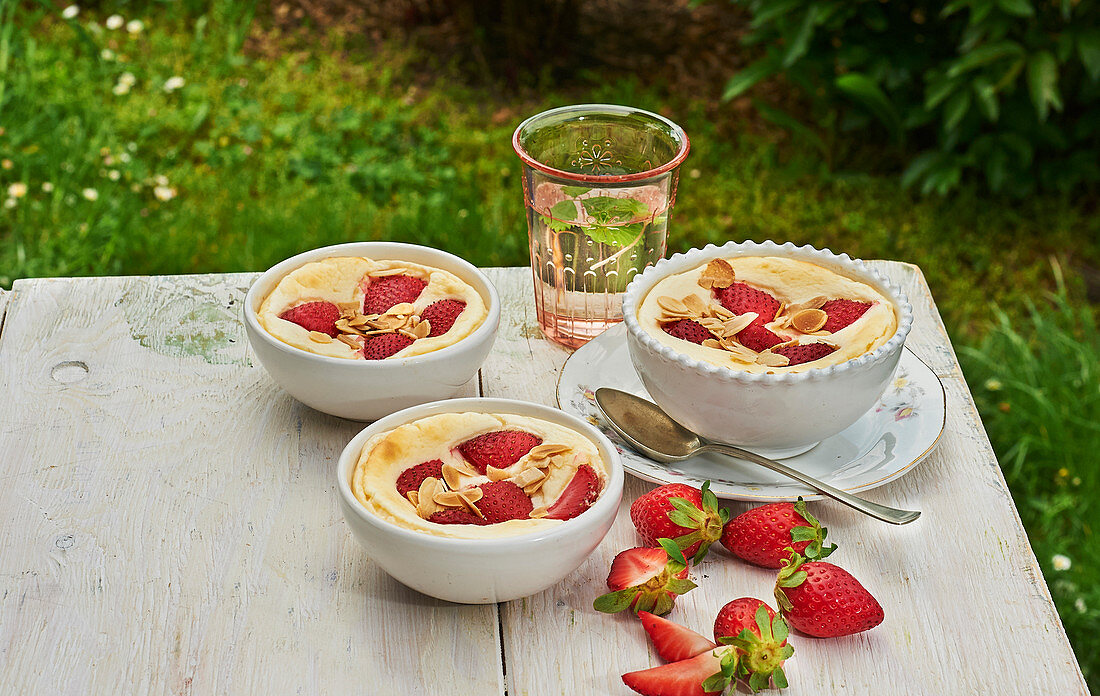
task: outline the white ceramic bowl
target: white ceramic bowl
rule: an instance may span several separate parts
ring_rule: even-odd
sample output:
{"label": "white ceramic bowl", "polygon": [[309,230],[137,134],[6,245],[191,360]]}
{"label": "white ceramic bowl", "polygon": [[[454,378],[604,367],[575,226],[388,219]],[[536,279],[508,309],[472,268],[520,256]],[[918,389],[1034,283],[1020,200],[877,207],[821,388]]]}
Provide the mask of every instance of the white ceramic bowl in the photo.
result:
{"label": "white ceramic bowl", "polygon": [[[551,407],[508,399],[466,398],[421,405],[395,413],[370,425],[352,439],[340,456],[337,473],[341,510],[353,533],[372,560],[398,581],[424,594],[453,602],[479,604],[506,601],[530,595],[552,586],[578,567],[598,546],[614,522],[622,494],[624,471],[619,456],[610,441],[589,423]],[[400,527],[374,515],[355,498],[349,483],[365,442],[375,434],[430,415],[456,412],[509,413],[546,420],[572,429],[588,437],[597,447],[608,469],[607,485],[593,506],[576,517],[550,529],[494,539],[464,539],[442,538]]]}
{"label": "white ceramic bowl", "polygon": [[[500,320],[500,302],[495,286],[475,266],[452,254],[428,247],[392,242],[355,242],[319,248],[296,255],[270,268],[253,283],[246,296],[244,314],[246,333],[260,362],[279,385],[298,400],[322,412],[354,420],[373,420],[403,408],[450,397],[474,376],[492,348]],[[344,359],[316,354],[290,346],[268,333],[259,323],[257,313],[262,302],[284,276],[306,263],[337,256],[354,256],[412,262],[449,271],[473,287],[481,296],[488,312],[485,321],[470,335],[450,346],[418,356],[373,361]]]}
{"label": "white ceramic bowl", "polygon": [[[771,457],[793,456],[848,427],[875,404],[891,380],[913,320],[912,308],[903,292],[863,262],[809,246],[798,247],[789,242],[782,245],[771,242],[729,243],[720,247],[711,245],[664,259],[635,278],[625,292],[623,307],[629,353],[639,376],[654,401],[680,424],[710,439],[744,447]],[[714,258],[736,256],[778,256],[810,262],[870,285],[890,299],[897,311],[898,327],[893,336],[876,349],[851,360],[831,366],[794,373],[749,373],[697,360],[662,343],[643,329],[636,318],[639,304],[654,285],[667,276],[690,270]]]}

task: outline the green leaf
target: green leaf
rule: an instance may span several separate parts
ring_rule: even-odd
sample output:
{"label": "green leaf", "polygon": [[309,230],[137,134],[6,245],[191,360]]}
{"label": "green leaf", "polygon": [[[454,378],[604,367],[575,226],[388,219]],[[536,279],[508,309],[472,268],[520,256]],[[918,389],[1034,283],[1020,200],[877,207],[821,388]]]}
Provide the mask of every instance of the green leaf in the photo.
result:
{"label": "green leaf", "polygon": [[1018,43],[1006,40],[978,47],[967,53],[950,67],[947,72],[947,78],[953,78],[974,69],[988,64],[1004,57],[1021,55],[1024,51]]}
{"label": "green leaf", "polygon": [[958,12],[959,11],[970,6],[972,0],[955,0],[949,3],[941,10],[940,15],[942,17],[947,17]]}
{"label": "green leaf", "polygon": [[762,603],[755,612],[754,619],[761,638],[766,641],[770,639],[772,635],[771,622],[767,606]]}
{"label": "green leaf", "polygon": [[789,630],[787,624],[781,616],[777,614],[772,621],[771,627],[773,639],[778,643],[781,643],[786,640],[789,634]]}
{"label": "green leaf", "polygon": [[593,190],[589,187],[568,186],[562,186],[561,191],[569,196],[575,197]]}
{"label": "green leaf", "polygon": [[1048,51],[1041,51],[1032,55],[1028,62],[1027,69],[1027,80],[1032,101],[1036,109],[1040,121],[1045,121],[1052,106],[1057,112],[1062,110],[1062,102],[1057,85],[1057,64],[1053,55]]}
{"label": "green leaf", "polygon": [[661,538],[656,541],[665,550],[670,560],[674,561],[686,566],[687,562],[682,551],[677,545],[674,540],[667,538]]}
{"label": "green leaf", "polygon": [[550,210],[551,216],[557,220],[570,221],[576,221],[577,217],[577,211],[576,204],[572,201],[561,201],[552,206]]}
{"label": "green leaf", "polygon": [[633,600],[641,592],[636,588],[629,588],[622,590],[605,594],[598,597],[593,601],[593,609],[606,613],[618,613],[628,608]]}
{"label": "green leaf", "polygon": [[817,530],[812,527],[800,526],[791,529],[792,542],[810,541],[816,539],[818,535]]}
{"label": "green leaf", "polygon": [[1008,154],[1004,149],[997,147],[990,152],[985,158],[985,172],[987,183],[993,192],[999,192],[1003,187],[1007,180],[1008,168]]}
{"label": "green leaf", "polygon": [[750,26],[755,29],[759,28],[769,23],[792,10],[803,5],[804,0],[780,0],[777,2],[771,2],[762,7],[754,9],[752,19]]}
{"label": "green leaf", "polygon": [[782,667],[778,667],[773,672],[771,676],[775,685],[778,689],[783,689],[788,687],[788,682],[785,676],[785,673]]}
{"label": "green leaf", "polygon": [[755,672],[750,675],[748,682],[749,688],[754,692],[767,688],[770,675],[766,675],[758,672]]}
{"label": "green leaf", "polygon": [[926,89],[925,94],[924,107],[930,110],[933,109],[942,102],[956,90],[960,83],[960,80],[948,79],[944,79],[934,82],[930,82]]}
{"label": "green leaf", "polygon": [[783,57],[782,68],[789,68],[805,55],[812,39],[818,14],[818,4],[810,4],[794,36],[790,39]]}
{"label": "green leaf", "polygon": [[1077,50],[1081,62],[1091,79],[1095,81],[1100,79],[1100,30],[1094,29],[1083,32],[1077,36]]}
{"label": "green leaf", "polygon": [[1034,9],[1029,0],[997,0],[997,5],[1000,9],[1008,14],[1021,17],[1029,17],[1034,15]]}
{"label": "green leaf", "polygon": [[793,116],[782,110],[771,106],[758,99],[753,99],[752,102],[756,110],[767,120],[772,123],[788,130],[794,135],[803,139],[815,148],[824,156],[828,155],[829,149],[823,138],[816,132]]}
{"label": "green leaf", "polygon": [[693,520],[691,516],[679,510],[675,510],[667,514],[668,519],[675,524],[689,529],[698,520]]}
{"label": "green leaf", "polygon": [[954,131],[958,125],[965,116],[969,109],[972,97],[970,91],[962,91],[957,93],[950,99],[946,103],[944,109],[944,128],[946,132]]}
{"label": "green leaf", "polygon": [[706,678],[702,683],[702,688],[704,692],[711,693],[716,693],[723,692],[729,684],[730,678],[720,671]]}
{"label": "green leaf", "polygon": [[786,578],[779,580],[777,584],[783,587],[796,587],[802,584],[807,579],[807,572],[799,570]]}
{"label": "green leaf", "polygon": [[901,119],[895,107],[886,95],[875,82],[863,74],[853,72],[838,77],[835,82],[836,86],[842,91],[866,107],[886,128],[895,139],[900,139],[901,133]]}
{"label": "green leaf", "polygon": [[586,212],[597,224],[606,225],[616,222],[627,222],[645,216],[649,213],[648,207],[639,200],[632,198],[615,198],[608,196],[598,196],[592,198],[584,199],[580,201]]}
{"label": "green leaf", "polygon": [[985,77],[978,77],[973,80],[973,87],[979,108],[984,116],[991,122],[996,122],[999,116],[999,101],[994,87]]}
{"label": "green leaf", "polygon": [[920,155],[913,159],[901,176],[901,184],[903,188],[908,188],[921,179],[944,159],[945,155],[939,151],[930,151]]}
{"label": "green leaf", "polygon": [[778,72],[780,66],[778,59],[774,56],[768,56],[757,61],[735,74],[727,83],[722,95],[722,101],[728,101],[740,95],[761,81]]}
{"label": "green leaf", "polygon": [[668,581],[666,587],[668,590],[676,595],[682,595],[696,588],[697,584],[690,580],[685,578],[673,578]]}
{"label": "green leaf", "polygon": [[585,233],[593,242],[626,248],[632,245],[640,236],[644,228],[644,223],[634,223],[629,225],[612,226],[592,225],[583,228]]}

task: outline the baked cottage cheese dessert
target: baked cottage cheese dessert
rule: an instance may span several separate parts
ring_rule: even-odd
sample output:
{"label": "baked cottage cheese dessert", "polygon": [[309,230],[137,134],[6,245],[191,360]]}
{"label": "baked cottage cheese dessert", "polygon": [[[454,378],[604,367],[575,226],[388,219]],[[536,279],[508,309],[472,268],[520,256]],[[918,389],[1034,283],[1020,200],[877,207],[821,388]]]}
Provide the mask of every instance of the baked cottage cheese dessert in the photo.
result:
{"label": "baked cottage cheese dessert", "polygon": [[780,257],[743,256],[714,260],[690,270],[664,278],[651,289],[638,308],[638,320],[642,327],[661,342],[696,359],[737,370],[752,372],[797,372],[841,363],[871,351],[885,343],[897,331],[898,317],[892,302],[872,286],[809,262]]}
{"label": "baked cottage cheese dessert", "polygon": [[271,335],[291,346],[317,354],[340,358],[373,360],[421,355],[449,346],[471,334],[488,316],[481,294],[457,276],[445,270],[403,261],[348,257],[333,257],[305,264],[283,277],[262,303],[257,314],[258,321]]}
{"label": "baked cottage cheese dessert", "polygon": [[468,412],[432,415],[375,435],[366,441],[351,477],[351,492],[372,514],[393,524],[422,533],[456,538],[487,538],[522,534],[559,525],[588,509],[606,487],[608,471],[594,442],[577,432],[548,421],[525,416]]}

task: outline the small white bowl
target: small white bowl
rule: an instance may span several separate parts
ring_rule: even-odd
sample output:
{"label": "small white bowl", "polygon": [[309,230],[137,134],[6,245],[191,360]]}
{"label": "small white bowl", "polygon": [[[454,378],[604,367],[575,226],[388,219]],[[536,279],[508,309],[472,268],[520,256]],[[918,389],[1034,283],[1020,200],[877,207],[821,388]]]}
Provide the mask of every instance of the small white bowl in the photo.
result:
{"label": "small white bowl", "polygon": [[[773,458],[794,456],[850,426],[881,397],[893,375],[913,320],[912,308],[904,293],[867,265],[844,254],[786,243],[767,242],[728,243],[720,247],[710,245],[664,259],[637,276],[628,286],[623,303],[629,353],[640,378],[654,401],[680,424],[709,439],[744,447]],[[696,360],[660,342],[642,327],[637,318],[638,305],[660,279],[698,267],[712,259],[736,256],[776,256],[806,261],[870,285],[892,301],[897,313],[898,327],[892,337],[872,351],[842,363],[795,373],[751,373]]]}
{"label": "small white bowl", "polygon": [[[461,258],[435,248],[392,242],[356,242],[318,248],[294,256],[265,271],[252,285],[246,295],[244,313],[246,334],[260,362],[279,385],[299,401],[322,412],[354,420],[373,420],[406,407],[451,397],[474,376],[492,348],[500,320],[500,301],[495,287],[481,271]],[[284,276],[305,264],[328,257],[358,256],[381,260],[398,260],[430,266],[451,272],[474,288],[481,296],[488,312],[485,321],[470,335],[450,346],[418,356],[371,361],[343,359],[315,354],[286,344],[268,333],[259,323],[257,313],[263,301]]]}
{"label": "small white bowl", "polygon": [[[595,550],[613,524],[621,499],[625,472],[613,444],[591,424],[554,408],[515,400],[488,398],[463,398],[412,407],[372,423],[351,440],[339,458],[337,473],[341,510],[354,535],[372,560],[398,581],[422,593],[452,602],[478,604],[508,601],[533,594],[552,586],[574,570]],[[465,539],[441,538],[401,527],[375,516],[354,497],[350,482],[365,442],[373,435],[431,415],[463,412],[506,413],[543,419],[574,430],[588,437],[597,447],[608,469],[606,486],[593,506],[574,518],[547,530],[493,539]]]}

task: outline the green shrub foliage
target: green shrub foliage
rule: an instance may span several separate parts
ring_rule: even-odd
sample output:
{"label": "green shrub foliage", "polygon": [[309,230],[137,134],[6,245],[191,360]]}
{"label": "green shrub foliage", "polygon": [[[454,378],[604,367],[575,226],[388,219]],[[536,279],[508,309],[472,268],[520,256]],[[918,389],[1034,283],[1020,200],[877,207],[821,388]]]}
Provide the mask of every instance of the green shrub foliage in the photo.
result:
{"label": "green shrub foliage", "polygon": [[992,191],[1023,195],[1037,187],[1054,190],[1076,190],[1100,182],[1100,2],[1093,0],[956,0],[949,2],[889,2],[885,0],[736,0],[752,11],[752,23],[745,43],[764,46],[763,56],[733,76],[723,96],[731,100],[765,78],[781,73],[811,100],[816,124],[831,131],[878,132],[910,156],[902,183],[927,192],[948,193],[965,178],[982,179]]}

